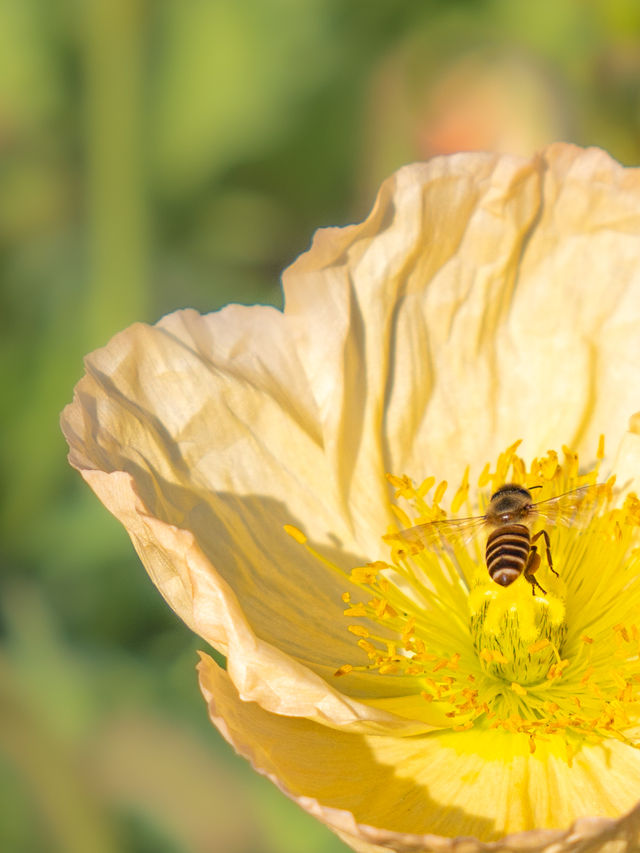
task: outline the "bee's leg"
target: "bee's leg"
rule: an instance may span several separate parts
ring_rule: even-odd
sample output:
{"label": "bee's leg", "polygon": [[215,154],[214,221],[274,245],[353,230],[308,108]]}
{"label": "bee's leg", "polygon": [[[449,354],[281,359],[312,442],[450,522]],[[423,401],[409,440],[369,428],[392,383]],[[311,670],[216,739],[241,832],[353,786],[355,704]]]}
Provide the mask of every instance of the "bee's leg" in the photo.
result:
{"label": "bee's leg", "polygon": [[523,574],[525,578],[532,586],[532,595],[535,595],[535,590],[536,586],[540,589],[543,594],[546,595],[546,591],[537,581],[534,576],[540,565],[541,561],[541,557],[537,550],[536,546],[532,545]]}
{"label": "bee's leg", "polygon": [[540,536],[544,536],[546,547],[546,556],[549,568],[558,578],[559,576],[558,572],[554,569],[551,552],[550,545],[550,539],[546,529],[542,529],[532,537],[531,542],[534,543]]}

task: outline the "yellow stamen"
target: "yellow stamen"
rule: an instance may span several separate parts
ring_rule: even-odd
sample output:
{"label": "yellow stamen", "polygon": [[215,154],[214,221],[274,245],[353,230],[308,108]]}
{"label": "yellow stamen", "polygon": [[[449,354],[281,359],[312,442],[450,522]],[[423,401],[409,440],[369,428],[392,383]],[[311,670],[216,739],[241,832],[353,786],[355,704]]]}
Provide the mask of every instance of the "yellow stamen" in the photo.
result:
{"label": "yellow stamen", "polygon": [[469,491],[469,466],[466,467],[463,480],[453,499],[451,507],[451,512],[456,514],[467,500]]}
{"label": "yellow stamen", "polygon": [[285,532],[300,544],[304,544],[307,542],[307,538],[303,532],[296,527],[292,525],[286,524],[284,527]]}
{"label": "yellow stamen", "polygon": [[[520,442],[513,442],[492,465],[488,463],[477,478],[479,492],[473,493],[468,467],[451,501],[451,512],[484,515],[491,495],[509,481],[531,488],[534,503],[549,501],[552,510],[531,521],[531,536],[543,529],[549,537],[550,566],[545,539],[537,539],[536,587],[524,573],[504,588],[490,577],[484,557],[483,524],[475,525],[480,536],[469,540],[443,525],[426,541],[390,530],[385,541],[392,546],[390,560],[379,559],[346,572],[316,555],[343,576],[349,588],[342,596],[345,616],[364,620],[362,624],[345,623],[357,644],[353,659],[336,670],[336,677],[357,671],[370,677],[403,678],[402,691],[413,678],[416,695],[422,697],[424,720],[435,728],[450,727],[453,731],[502,729],[517,736],[513,747],[531,753],[545,749],[571,763],[582,745],[613,737],[633,745],[632,734],[640,719],[640,632],[637,614],[640,607],[640,501],[633,493],[613,501],[615,477],[601,483],[598,468],[604,456],[604,439],[600,437],[593,469],[582,469],[577,455],[569,446],[532,460],[528,466],[517,454]],[[447,520],[442,506],[448,483],[430,477],[415,485],[407,475],[387,477],[403,507],[392,508],[403,529]],[[298,528],[287,525],[286,531],[315,555]],[[571,510],[564,511],[561,496],[570,491],[578,495]]]}
{"label": "yellow stamen", "polygon": [[447,481],[442,481],[437,487],[434,495],[433,502],[435,505],[439,505],[447,489],[448,485]]}
{"label": "yellow stamen", "polygon": [[348,630],[356,636],[363,638],[367,638],[370,637],[370,633],[367,629],[362,626],[358,625],[349,625]]}

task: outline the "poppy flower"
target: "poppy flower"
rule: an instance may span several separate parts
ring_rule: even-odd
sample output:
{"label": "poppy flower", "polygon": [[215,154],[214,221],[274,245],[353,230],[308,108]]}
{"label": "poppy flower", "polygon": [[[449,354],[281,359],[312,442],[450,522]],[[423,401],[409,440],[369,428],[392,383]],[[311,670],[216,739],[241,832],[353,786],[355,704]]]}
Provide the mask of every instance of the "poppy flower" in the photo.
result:
{"label": "poppy flower", "polygon": [[[198,673],[211,720],[241,755],[357,851],[635,851],[640,843],[640,618],[638,474],[640,461],[640,171],[621,167],[602,151],[557,144],[529,160],[495,154],[458,154],[403,168],[382,185],[371,214],[359,225],[323,229],[283,276],[285,310],[231,305],[209,316],[181,310],[153,325],[135,324],[92,355],[62,420],[73,464],[109,510],[123,523],[154,584],[186,625],[227,658],[225,669],[203,652]],[[509,483],[527,504],[523,550],[507,584],[484,551],[491,495]],[[502,513],[497,528],[515,519]]]}

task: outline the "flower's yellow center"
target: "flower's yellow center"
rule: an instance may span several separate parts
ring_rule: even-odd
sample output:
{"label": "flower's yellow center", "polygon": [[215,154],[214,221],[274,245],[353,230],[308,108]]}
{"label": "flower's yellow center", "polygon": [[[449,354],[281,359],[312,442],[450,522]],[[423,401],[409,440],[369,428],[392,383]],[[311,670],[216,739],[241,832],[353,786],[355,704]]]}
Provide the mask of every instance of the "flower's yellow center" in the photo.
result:
{"label": "flower's yellow center", "polygon": [[[581,744],[613,737],[635,745],[633,730],[640,722],[640,501],[631,493],[624,499],[615,493],[614,480],[598,485],[599,460],[588,473],[580,473],[577,455],[564,447],[562,459],[554,451],[526,466],[516,454],[517,443],[500,456],[493,472],[488,464],[479,478],[477,495],[471,495],[467,473],[451,504],[452,515],[476,517],[476,521],[450,523],[441,505],[448,484],[429,479],[416,487],[407,477],[388,476],[399,497],[408,502],[412,515],[393,507],[405,532],[389,532],[384,538],[391,546],[391,558],[352,569],[349,576],[352,586],[343,596],[349,628],[366,660],[345,663],[335,674],[342,677],[356,671],[396,678],[400,695],[420,695],[424,702],[422,720],[437,729],[502,728],[517,735],[530,751],[556,740],[562,747],[559,751],[569,762]],[[491,528],[485,520],[491,512],[490,497],[506,483],[520,484],[530,491],[534,506],[520,522],[528,533],[516,530],[521,560],[516,562],[516,577],[505,586],[495,580],[500,574],[493,557],[488,560],[484,545],[492,529],[500,532],[500,557],[514,544],[505,540],[503,529],[514,517],[501,516]],[[602,440],[597,459],[604,457]]]}

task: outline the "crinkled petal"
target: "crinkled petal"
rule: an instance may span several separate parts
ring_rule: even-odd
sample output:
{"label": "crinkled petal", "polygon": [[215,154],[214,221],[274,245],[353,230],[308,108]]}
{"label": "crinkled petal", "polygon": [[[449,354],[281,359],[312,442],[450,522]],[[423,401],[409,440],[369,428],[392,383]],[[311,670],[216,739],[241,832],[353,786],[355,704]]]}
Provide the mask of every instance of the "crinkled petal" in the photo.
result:
{"label": "crinkled petal", "polygon": [[[137,324],[87,359],[87,375],[77,386],[74,402],[63,413],[63,428],[71,446],[70,459],[112,513],[125,525],[146,568],[168,602],[191,628],[230,657],[229,668],[242,695],[280,712],[308,716],[336,725],[351,725],[363,720],[413,732],[416,725],[344,697],[345,682],[337,690],[333,672],[354,654],[353,638],[346,630],[341,595],[348,583],[346,576],[328,571],[282,530],[285,522],[303,524],[327,557],[339,557],[347,568],[363,560],[340,516],[329,507],[330,479],[314,425],[313,408],[295,362],[295,349],[286,352],[282,315],[273,310],[232,308],[205,318],[193,312],[179,312],[153,328]],[[249,345],[261,334],[266,337],[259,358]],[[396,694],[401,686],[389,677],[386,690]],[[366,693],[353,677],[349,693]],[[377,680],[377,690],[385,694],[385,679]]]}
{"label": "crinkled petal", "polygon": [[[337,460],[351,460],[342,467],[341,490],[355,523],[379,522],[385,495],[380,475],[369,491],[360,487],[375,472],[407,473],[418,481],[433,473],[447,479],[458,478],[469,461],[480,468],[514,440],[523,438],[522,454],[530,458],[564,442],[592,457],[602,431],[616,448],[631,416],[640,406],[637,366],[640,361],[640,170],[622,168],[602,151],[555,144],[530,160],[490,154],[461,154],[403,168],[383,185],[371,215],[362,225],[319,231],[311,248],[284,275],[287,313],[300,318],[315,317],[299,350],[321,413],[327,451]],[[316,326],[331,331],[325,337],[315,335]]]}
{"label": "crinkled petal", "polygon": [[310,722],[269,714],[252,703],[241,702],[228,677],[209,657],[202,655],[200,674],[201,689],[209,705],[210,718],[234,748],[293,799],[333,829],[356,850],[437,851],[463,852],[528,850],[552,853],[601,851],[604,843],[617,839],[616,853],[635,850],[640,842],[640,806],[621,819],[579,816],[616,814],[633,804],[640,778],[640,759],[636,751],[617,743],[585,748],[570,771],[563,759],[542,761],[533,756],[506,761],[504,745],[494,743],[492,738],[505,737],[495,732],[487,739],[468,747],[469,731],[414,738],[395,738],[330,732]]}

